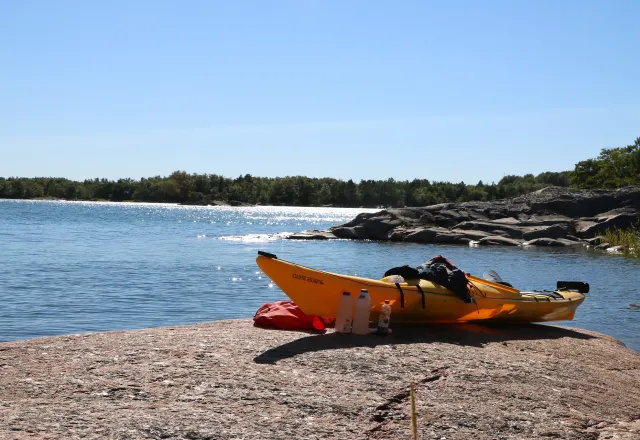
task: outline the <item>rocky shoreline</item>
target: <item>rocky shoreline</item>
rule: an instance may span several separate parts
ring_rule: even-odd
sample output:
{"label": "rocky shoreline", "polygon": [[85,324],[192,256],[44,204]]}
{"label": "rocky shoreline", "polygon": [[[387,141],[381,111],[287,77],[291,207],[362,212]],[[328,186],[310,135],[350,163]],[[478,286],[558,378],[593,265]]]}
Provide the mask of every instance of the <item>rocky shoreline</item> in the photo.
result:
{"label": "rocky shoreline", "polygon": [[389,209],[374,213],[362,213],[350,222],[324,230],[304,231],[290,235],[289,239],[309,240],[320,239],[347,239],[483,245],[529,246],[592,246],[612,251],[624,251],[621,247],[614,248],[603,240],[602,234],[608,229],[633,227],[640,223],[640,187],[628,187],[615,190],[580,190],[557,187],[549,187],[520,197],[486,202],[447,203],[418,208]]}
{"label": "rocky shoreline", "polygon": [[409,384],[415,383],[419,439],[512,439],[535,438],[586,439],[636,439],[640,437],[640,355],[612,338],[594,332],[546,325],[530,325],[507,327],[476,325],[412,327],[394,327],[394,333],[385,337],[309,333],[260,329],[248,319],[185,326],[64,336],[0,343],[0,438],[89,439],[389,439],[410,438]]}

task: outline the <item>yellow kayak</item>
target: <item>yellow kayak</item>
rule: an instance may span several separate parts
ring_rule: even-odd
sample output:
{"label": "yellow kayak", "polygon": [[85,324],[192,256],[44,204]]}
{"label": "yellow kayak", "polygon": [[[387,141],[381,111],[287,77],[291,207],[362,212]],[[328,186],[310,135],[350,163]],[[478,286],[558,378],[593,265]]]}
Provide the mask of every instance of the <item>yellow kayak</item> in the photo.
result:
{"label": "yellow kayak", "polygon": [[376,320],[383,302],[389,299],[392,309],[392,318],[394,322],[417,323],[454,323],[483,320],[514,322],[521,323],[572,320],[577,308],[585,300],[585,295],[579,291],[561,290],[538,292],[526,292],[476,277],[467,275],[469,291],[473,299],[472,303],[466,303],[448,289],[438,284],[423,279],[396,284],[384,281],[334,273],[313,269],[279,259],[272,254],[260,251],[256,261],[263,272],[308,316],[335,317],[342,292],[350,292],[354,300],[362,289],[367,289],[371,298],[372,310],[372,319]]}

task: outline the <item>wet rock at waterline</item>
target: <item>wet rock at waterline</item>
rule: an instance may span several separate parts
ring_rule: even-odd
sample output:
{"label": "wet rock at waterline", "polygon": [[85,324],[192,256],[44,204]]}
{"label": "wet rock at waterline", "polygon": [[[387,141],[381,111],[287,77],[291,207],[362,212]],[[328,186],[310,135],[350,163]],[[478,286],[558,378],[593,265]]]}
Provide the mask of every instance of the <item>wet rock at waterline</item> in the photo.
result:
{"label": "wet rock at waterline", "polygon": [[478,245],[497,245],[514,246],[518,246],[522,244],[522,242],[508,237],[500,236],[490,236],[482,239],[478,241]]}
{"label": "wet rock at waterline", "polygon": [[318,240],[337,239],[338,237],[331,232],[315,230],[307,230],[287,236],[288,239],[299,240]]}

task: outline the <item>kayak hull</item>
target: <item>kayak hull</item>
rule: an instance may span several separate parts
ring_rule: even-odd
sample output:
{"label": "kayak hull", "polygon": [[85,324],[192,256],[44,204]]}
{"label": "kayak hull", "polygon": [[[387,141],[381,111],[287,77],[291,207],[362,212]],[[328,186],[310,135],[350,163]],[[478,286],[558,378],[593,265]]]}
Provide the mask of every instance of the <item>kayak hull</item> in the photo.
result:
{"label": "kayak hull", "polygon": [[274,256],[258,255],[256,262],[261,269],[305,314],[313,316],[335,317],[339,300],[344,292],[350,292],[354,300],[361,289],[367,289],[371,298],[372,310],[372,319],[376,319],[385,300],[389,300],[392,308],[392,318],[395,322],[416,323],[454,323],[485,320],[524,323],[569,320],[573,319],[576,309],[586,299],[582,293],[571,291],[556,291],[551,295],[540,292],[524,292],[475,277],[468,277],[474,302],[466,303],[449,290],[437,284],[424,280],[419,281],[424,297],[424,307],[422,295],[417,286],[406,283],[400,284],[401,292],[395,284],[378,280],[339,274],[310,268],[282,260]]}

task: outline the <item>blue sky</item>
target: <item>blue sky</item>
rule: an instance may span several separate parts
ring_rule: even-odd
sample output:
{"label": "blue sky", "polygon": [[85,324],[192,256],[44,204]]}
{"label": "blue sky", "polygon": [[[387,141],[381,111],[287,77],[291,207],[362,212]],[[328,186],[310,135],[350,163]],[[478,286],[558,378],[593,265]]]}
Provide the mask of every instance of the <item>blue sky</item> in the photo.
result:
{"label": "blue sky", "polygon": [[114,178],[165,175],[177,169],[235,177],[247,173],[258,176],[302,175],[348,179],[424,179],[469,183],[498,181],[504,175],[570,170],[576,162],[598,155],[600,149],[628,145],[640,134],[640,35],[637,31],[640,1],[354,1],[293,0],[269,1],[46,1],[0,2],[0,176],[56,176],[78,179],[98,177]]}

